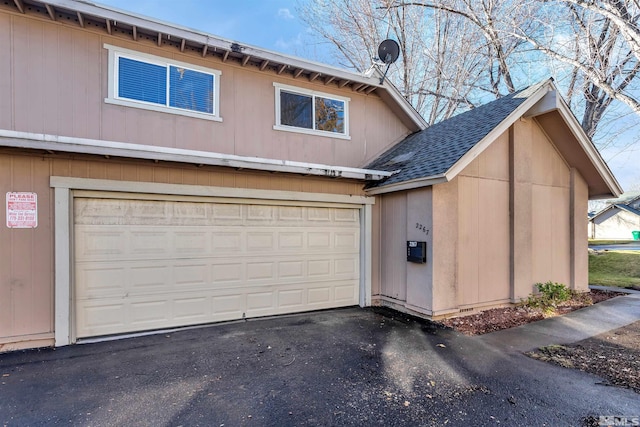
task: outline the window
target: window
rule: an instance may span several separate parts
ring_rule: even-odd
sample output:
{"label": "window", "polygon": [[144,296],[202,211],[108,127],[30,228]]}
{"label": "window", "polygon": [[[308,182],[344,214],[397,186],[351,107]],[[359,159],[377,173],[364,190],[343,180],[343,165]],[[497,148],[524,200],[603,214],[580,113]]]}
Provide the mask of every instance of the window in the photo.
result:
{"label": "window", "polygon": [[104,44],[109,51],[109,97],[104,100],[109,103],[215,120],[221,120],[218,109],[219,103],[219,71],[173,61]]}
{"label": "window", "polygon": [[348,106],[350,99],[342,97],[274,83],[276,94],[276,124],[273,129],[280,130],[307,133],[338,138],[349,139],[348,126]]}

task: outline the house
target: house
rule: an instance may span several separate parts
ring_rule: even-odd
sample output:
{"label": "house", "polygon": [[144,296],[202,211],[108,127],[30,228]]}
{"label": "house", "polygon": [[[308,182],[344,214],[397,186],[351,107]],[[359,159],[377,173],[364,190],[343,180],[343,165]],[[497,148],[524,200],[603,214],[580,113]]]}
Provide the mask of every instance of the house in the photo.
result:
{"label": "house", "polygon": [[[619,185],[556,89],[551,79],[452,118],[409,136],[366,167],[397,172],[386,180],[369,184],[367,194],[377,196],[375,208],[381,221],[380,254],[388,254],[373,261],[380,266],[379,297],[383,304],[437,318],[518,302],[536,290],[535,283],[551,281],[562,283],[577,291],[588,291],[588,266],[586,224],[583,220],[589,198],[600,198],[621,192]],[[405,238],[411,240],[426,240],[428,263],[422,264],[400,263],[398,242]]]}
{"label": "house", "polygon": [[606,201],[606,206],[589,217],[588,232],[590,239],[633,239],[633,231],[640,231],[640,193],[636,192],[629,192],[624,194],[619,198]]}
{"label": "house", "polygon": [[618,184],[549,81],[429,128],[421,117],[388,81],[381,82],[377,69],[363,75],[276,53],[91,3],[71,0],[17,0],[0,4],[0,110],[0,193],[7,195],[0,234],[0,351],[75,343],[83,339],[239,319],[355,305],[386,305],[427,317],[451,315],[516,301],[529,293],[537,280],[561,281],[580,291],[587,288],[585,224],[583,219],[589,197],[613,197],[621,193]]}

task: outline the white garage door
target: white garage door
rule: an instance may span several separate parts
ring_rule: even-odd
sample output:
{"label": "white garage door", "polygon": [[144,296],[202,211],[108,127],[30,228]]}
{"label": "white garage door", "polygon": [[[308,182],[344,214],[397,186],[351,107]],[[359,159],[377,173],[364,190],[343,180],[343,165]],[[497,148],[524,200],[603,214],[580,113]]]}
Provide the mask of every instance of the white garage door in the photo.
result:
{"label": "white garage door", "polygon": [[86,198],[74,198],[75,244],[75,310],[76,338],[146,330],[353,305],[359,302],[359,210],[353,208],[285,206],[262,204]]}

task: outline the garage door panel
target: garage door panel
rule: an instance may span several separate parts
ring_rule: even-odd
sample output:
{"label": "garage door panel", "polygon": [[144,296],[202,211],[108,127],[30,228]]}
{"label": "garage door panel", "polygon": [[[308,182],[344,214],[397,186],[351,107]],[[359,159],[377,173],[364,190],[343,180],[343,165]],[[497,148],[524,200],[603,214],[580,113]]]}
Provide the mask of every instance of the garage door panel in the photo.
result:
{"label": "garage door panel", "polygon": [[305,261],[282,261],[278,263],[278,277],[283,280],[298,280],[304,278],[306,274]]}
{"label": "garage door panel", "polygon": [[359,234],[355,232],[340,232],[334,234],[334,248],[339,249],[345,249],[350,250],[357,251],[359,244]]}
{"label": "garage door panel", "polygon": [[283,290],[278,292],[278,306],[282,308],[300,308],[304,307],[305,299],[305,293],[304,289],[294,289],[290,290]]}
{"label": "garage door panel", "polygon": [[242,294],[232,293],[234,294],[222,295],[224,294],[215,295],[211,298],[212,316],[211,315],[212,321],[232,320],[241,318],[244,311],[246,297]]}
{"label": "garage door panel", "polygon": [[274,236],[274,232],[269,232],[250,230],[246,230],[246,247],[248,251],[260,253],[264,251],[270,251],[275,248],[274,245],[275,240]]}
{"label": "garage door panel", "polygon": [[198,263],[200,264],[178,265],[174,266],[173,271],[173,281],[177,286],[179,288],[191,287],[202,288],[206,287],[210,282],[208,272],[210,266],[206,263]]}
{"label": "garage door panel", "polygon": [[359,263],[357,259],[351,258],[345,258],[343,259],[336,259],[334,262],[334,275],[343,278],[354,278],[358,275],[359,269]]}
{"label": "garage door panel", "polygon": [[212,264],[211,269],[212,271],[211,280],[214,284],[219,283],[228,283],[239,282],[243,280],[243,264],[239,263],[221,263]]}
{"label": "garage door panel", "polygon": [[104,199],[75,199],[76,273],[76,336],[83,337],[145,330],[352,305],[358,302],[359,278],[359,209],[164,201]]}
{"label": "garage door panel", "polygon": [[158,299],[153,300],[136,298],[131,300],[130,307],[131,325],[147,327],[151,324],[158,324],[162,325],[166,320],[171,319],[171,302],[164,298],[160,299],[159,297],[163,297],[166,295],[154,295]]}
{"label": "garage door panel", "polygon": [[127,316],[126,304],[119,302],[110,304],[105,302],[101,302],[96,306],[90,303],[79,305],[76,311],[77,323],[83,325],[82,328],[87,331],[91,335],[102,335],[111,333],[121,330],[127,326],[126,316]]}
{"label": "garage door panel", "polygon": [[331,288],[328,286],[321,286],[308,289],[308,304],[314,306],[314,305],[319,307],[323,306],[327,304],[331,301]]}
{"label": "garage door panel", "polygon": [[204,233],[201,231],[178,231],[174,233],[174,240],[173,244],[175,253],[185,256],[190,255],[199,255],[210,252],[209,245],[210,240],[209,233]]}
{"label": "garage door panel", "polygon": [[335,287],[335,302],[339,303],[340,302],[346,303],[352,301],[356,297],[357,297],[356,293],[357,289],[353,284],[346,284]]}
{"label": "garage door panel", "polygon": [[76,279],[80,282],[86,283],[86,286],[77,289],[76,296],[79,298],[89,298],[92,294],[101,295],[107,294],[118,295],[124,295],[126,292],[127,270],[120,266],[114,265],[103,265],[82,269]]}
{"label": "garage door panel", "polygon": [[174,319],[179,320],[193,320],[206,322],[208,316],[209,298],[205,297],[196,297],[192,298],[186,298],[176,299],[173,307],[174,315]]}
{"label": "garage door panel", "polygon": [[127,243],[125,233],[120,230],[105,230],[95,227],[86,227],[78,226],[78,229],[80,238],[76,239],[76,260],[93,259],[102,259],[106,256],[123,256],[126,252]]}

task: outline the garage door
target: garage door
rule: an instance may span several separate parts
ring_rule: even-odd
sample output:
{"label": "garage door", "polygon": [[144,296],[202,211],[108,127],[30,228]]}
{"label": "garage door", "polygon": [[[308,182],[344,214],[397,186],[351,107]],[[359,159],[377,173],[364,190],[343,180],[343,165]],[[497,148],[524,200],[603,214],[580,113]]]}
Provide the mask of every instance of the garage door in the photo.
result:
{"label": "garage door", "polygon": [[137,331],[354,305],[358,303],[359,283],[359,213],[358,208],[286,206],[274,204],[143,200],[108,198],[74,198],[75,263],[75,288],[74,297],[76,333],[77,338]]}

